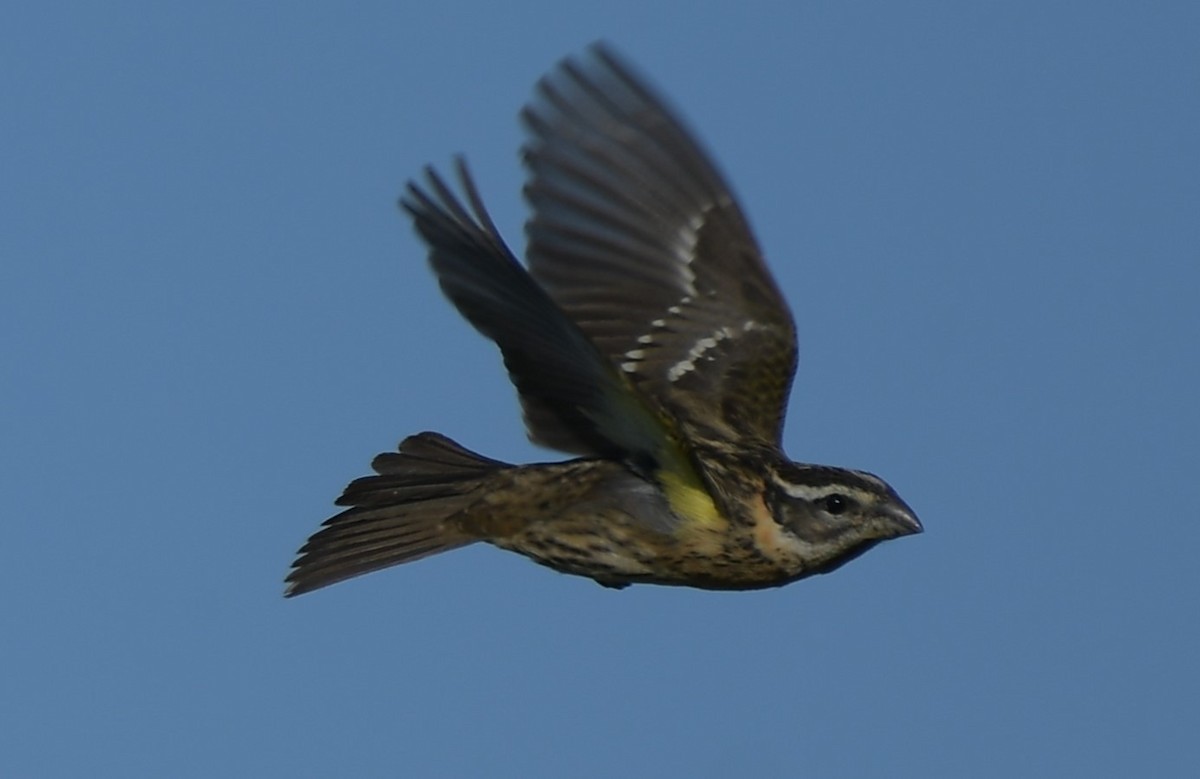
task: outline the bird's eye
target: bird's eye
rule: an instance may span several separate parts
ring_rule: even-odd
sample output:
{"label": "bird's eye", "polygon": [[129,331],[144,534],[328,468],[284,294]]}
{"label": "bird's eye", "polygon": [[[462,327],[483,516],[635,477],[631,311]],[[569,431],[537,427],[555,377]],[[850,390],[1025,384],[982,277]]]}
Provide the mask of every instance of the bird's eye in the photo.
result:
{"label": "bird's eye", "polygon": [[830,514],[837,515],[844,513],[850,505],[850,501],[846,496],[839,493],[834,493],[825,497],[823,502],[825,510]]}

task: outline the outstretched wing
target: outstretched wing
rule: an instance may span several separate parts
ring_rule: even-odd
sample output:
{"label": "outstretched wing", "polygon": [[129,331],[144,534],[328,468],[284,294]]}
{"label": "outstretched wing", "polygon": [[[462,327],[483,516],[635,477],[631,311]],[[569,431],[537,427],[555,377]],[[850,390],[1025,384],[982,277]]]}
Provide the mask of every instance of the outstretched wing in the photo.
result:
{"label": "outstretched wing", "polygon": [[795,325],[739,207],[713,163],[665,104],[606,48],[596,44],[582,60],[567,60],[539,83],[535,99],[521,114],[531,136],[523,152],[531,176],[525,193],[535,212],[527,225],[529,268],[533,276],[601,351],[648,397],[673,417],[688,437],[716,437],[778,444],[796,359]]}
{"label": "outstretched wing", "polygon": [[579,454],[593,454],[619,459],[650,455],[665,445],[668,434],[661,421],[646,408],[624,378],[598,352],[585,335],[540,288],[503,242],[480,198],[462,158],[455,160],[458,180],[471,208],[470,212],[431,167],[426,169],[429,192],[411,181],[400,204],[413,218],[414,226],[429,248],[429,260],[444,293],[468,321],[499,346],[513,383],[519,392],[531,438],[540,444]]}
{"label": "outstretched wing", "polygon": [[426,169],[429,192],[411,182],[401,203],[429,248],[429,261],[446,296],[477,330],[496,343],[523,404],[531,437],[538,442],[576,452],[597,454],[625,462],[632,470],[661,484],[678,516],[702,523],[714,520],[717,511],[688,453],[680,444],[673,423],[647,404],[625,375],[609,362],[535,281],[505,245],[483,205],[462,159],[457,162],[458,179],[471,210],[467,209],[432,169]]}

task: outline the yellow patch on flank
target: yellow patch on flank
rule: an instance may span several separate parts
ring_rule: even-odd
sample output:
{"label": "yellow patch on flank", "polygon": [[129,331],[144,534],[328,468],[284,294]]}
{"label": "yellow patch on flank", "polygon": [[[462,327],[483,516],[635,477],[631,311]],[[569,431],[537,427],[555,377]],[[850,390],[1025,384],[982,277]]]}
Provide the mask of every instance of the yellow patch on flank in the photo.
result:
{"label": "yellow patch on flank", "polygon": [[690,522],[709,527],[724,525],[724,521],[710,494],[695,480],[665,470],[659,471],[656,475],[662,485],[671,509],[679,516]]}

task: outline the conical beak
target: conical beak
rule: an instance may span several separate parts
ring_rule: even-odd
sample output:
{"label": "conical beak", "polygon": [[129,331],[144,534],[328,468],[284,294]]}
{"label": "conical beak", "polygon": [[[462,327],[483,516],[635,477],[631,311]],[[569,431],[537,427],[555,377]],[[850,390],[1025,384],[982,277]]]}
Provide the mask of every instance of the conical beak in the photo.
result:
{"label": "conical beak", "polygon": [[887,513],[894,523],[898,530],[897,536],[918,534],[923,532],[923,526],[913,510],[902,500],[896,498],[895,502],[887,508]]}

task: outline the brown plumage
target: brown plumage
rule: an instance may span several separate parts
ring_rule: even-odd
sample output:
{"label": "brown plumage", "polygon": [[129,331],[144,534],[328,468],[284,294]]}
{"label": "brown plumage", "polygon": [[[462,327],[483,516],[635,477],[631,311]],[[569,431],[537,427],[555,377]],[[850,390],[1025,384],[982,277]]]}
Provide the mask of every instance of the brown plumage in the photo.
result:
{"label": "brown plumage", "polygon": [[604,46],[594,46],[586,58],[567,60],[539,84],[535,100],[521,113],[531,136],[523,155],[530,172],[529,268],[523,267],[499,236],[463,163],[455,166],[464,201],[430,168],[426,186],[410,183],[402,204],[429,250],[429,262],[444,293],[468,321],[498,346],[521,401],[532,440],[583,457],[565,462],[515,466],[480,456],[433,432],[412,436],[373,463],[376,474],[354,481],[337,502],[350,508],[333,518],[303,546],[288,578],[290,596],[361,574],[481,541],[528,556],[541,564],[614,587],[640,582],[718,589],[767,588],[835,569],[883,540],[922,531],[914,514],[885,481],[865,472],[792,462],[780,449],[784,412],[797,358],[793,319],[736,201],[715,166],[660,99]]}

